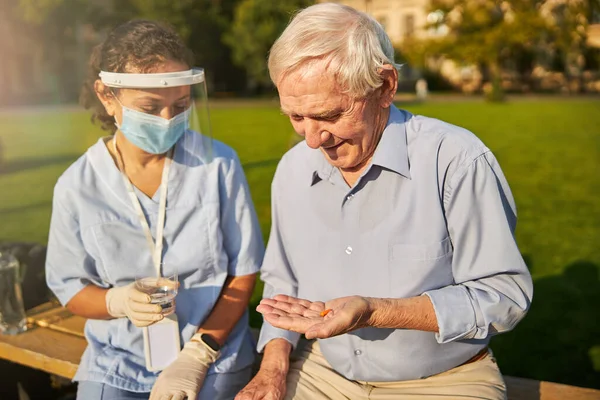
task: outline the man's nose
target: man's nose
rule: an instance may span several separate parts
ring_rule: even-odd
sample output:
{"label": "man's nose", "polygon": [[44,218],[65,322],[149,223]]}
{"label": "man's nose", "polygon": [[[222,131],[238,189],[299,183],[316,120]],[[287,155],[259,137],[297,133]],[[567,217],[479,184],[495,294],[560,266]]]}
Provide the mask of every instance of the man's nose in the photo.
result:
{"label": "man's nose", "polygon": [[310,148],[317,149],[330,139],[331,135],[328,131],[322,129],[317,121],[306,120],[305,125],[305,139],[307,144]]}

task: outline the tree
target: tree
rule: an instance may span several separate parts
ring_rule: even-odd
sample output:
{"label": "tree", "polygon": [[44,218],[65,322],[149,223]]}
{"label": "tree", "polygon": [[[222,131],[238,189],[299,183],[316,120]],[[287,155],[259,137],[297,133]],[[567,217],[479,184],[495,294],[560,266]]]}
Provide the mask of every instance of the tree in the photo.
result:
{"label": "tree", "polygon": [[245,83],[244,72],[232,65],[231,56],[231,51],[221,39],[232,22],[236,0],[128,0],[129,10],[122,15],[123,19],[144,18],[166,22],[173,26],[182,37],[190,49],[194,52],[196,64],[206,69],[209,91],[229,91],[241,89]]}
{"label": "tree", "polygon": [[541,12],[549,23],[547,35],[547,42],[550,50],[558,60],[562,70],[569,81],[576,77],[579,81],[577,86],[579,90],[583,90],[582,72],[585,67],[585,56],[587,49],[587,33],[592,14],[600,8],[600,0],[547,0],[541,8]]}
{"label": "tree", "polygon": [[[102,40],[106,32],[131,19],[145,18],[165,22],[174,27],[195,55],[196,65],[206,69],[209,91],[239,91],[246,87],[245,71],[234,65],[231,59],[231,50],[222,40],[223,34],[231,23],[237,0],[23,0],[0,0],[0,23],[3,31],[18,37],[15,43],[2,44],[1,49],[5,54],[22,53],[19,48],[30,47],[28,57],[12,56],[12,64],[23,66],[23,68],[0,68],[0,84],[5,81],[27,75],[30,68],[43,72],[29,75],[43,76],[43,84],[36,84],[41,79],[30,79],[27,84],[30,92],[38,91],[35,101],[49,101],[51,96],[53,102],[75,102],[86,71],[87,62],[92,47]],[[31,95],[23,101],[30,101]]]}
{"label": "tree", "polygon": [[420,54],[435,54],[462,64],[479,66],[487,80],[492,84],[491,99],[502,99],[501,72],[503,63],[512,56],[525,49],[532,49],[541,41],[547,25],[539,10],[543,0],[506,0],[501,2],[493,0],[432,0],[430,4],[431,16],[428,28],[438,32],[443,32],[440,36],[422,43],[412,44],[413,48],[421,47]]}
{"label": "tree", "polygon": [[409,40],[402,46],[412,64],[422,65],[432,58],[432,54],[452,60],[457,64],[478,66],[487,81],[492,84],[491,99],[502,99],[501,74],[503,69],[507,66],[525,76],[539,63],[553,64],[567,75],[582,79],[581,71],[585,63],[587,27],[593,13],[600,11],[600,0],[431,0],[428,29],[436,37],[426,40]]}
{"label": "tree", "polygon": [[105,15],[107,10],[98,4],[84,0],[11,0],[11,21],[19,35],[25,35],[31,44],[30,55],[36,62],[35,68],[24,64],[23,68],[43,70],[43,74],[45,82],[53,82],[52,91],[53,102],[73,101],[77,98],[84,75],[87,62],[87,56],[92,45],[89,28],[100,18]]}
{"label": "tree", "polygon": [[267,55],[271,46],[287,25],[294,12],[315,2],[308,0],[291,0],[283,1],[261,0],[242,0],[236,7],[232,26],[223,38],[233,51],[233,61],[239,66],[245,69],[254,86],[270,86],[270,81],[267,69]]}

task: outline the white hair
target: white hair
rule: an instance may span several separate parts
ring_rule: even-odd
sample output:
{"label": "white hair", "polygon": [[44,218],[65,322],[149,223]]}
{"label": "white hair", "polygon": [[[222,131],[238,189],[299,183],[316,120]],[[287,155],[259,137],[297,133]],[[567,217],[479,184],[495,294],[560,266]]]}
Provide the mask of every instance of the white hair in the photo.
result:
{"label": "white hair", "polygon": [[268,61],[268,66],[271,79],[277,86],[284,75],[311,62],[325,60],[345,92],[356,98],[364,97],[382,85],[381,68],[386,64],[399,68],[394,62],[394,49],[390,39],[381,25],[373,18],[367,14],[337,3],[322,3],[305,8],[297,14],[271,48]]}

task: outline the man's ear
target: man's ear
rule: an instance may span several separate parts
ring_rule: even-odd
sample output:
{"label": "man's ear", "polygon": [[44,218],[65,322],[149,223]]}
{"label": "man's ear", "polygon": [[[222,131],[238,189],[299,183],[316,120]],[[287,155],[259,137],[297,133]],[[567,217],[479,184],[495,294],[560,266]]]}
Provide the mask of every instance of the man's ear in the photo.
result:
{"label": "man's ear", "polygon": [[107,87],[107,86],[103,84],[101,80],[96,80],[94,84],[94,89],[97,96],[100,101],[106,110],[107,114],[114,117],[115,115],[117,105],[113,94]]}
{"label": "man's ear", "polygon": [[383,80],[382,86],[379,88],[380,92],[380,105],[382,108],[386,108],[390,107],[393,102],[398,86],[398,72],[394,66],[390,64],[386,64],[381,67],[379,72]]}

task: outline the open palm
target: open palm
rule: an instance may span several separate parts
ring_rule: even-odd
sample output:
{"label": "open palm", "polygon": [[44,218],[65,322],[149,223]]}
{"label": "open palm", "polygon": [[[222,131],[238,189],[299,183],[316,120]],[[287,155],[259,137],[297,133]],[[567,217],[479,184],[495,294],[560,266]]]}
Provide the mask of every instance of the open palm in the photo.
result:
{"label": "open palm", "polygon": [[[342,297],[325,302],[316,302],[283,295],[278,295],[269,299],[263,299],[257,308],[267,322],[276,327],[304,334],[307,339],[319,338],[323,339],[339,335],[367,326],[371,313],[371,308],[368,300],[359,296]],[[332,310],[324,316],[320,313],[326,310]]]}

